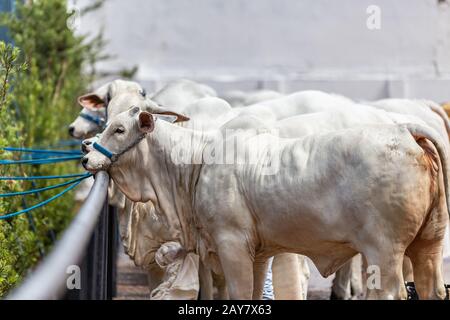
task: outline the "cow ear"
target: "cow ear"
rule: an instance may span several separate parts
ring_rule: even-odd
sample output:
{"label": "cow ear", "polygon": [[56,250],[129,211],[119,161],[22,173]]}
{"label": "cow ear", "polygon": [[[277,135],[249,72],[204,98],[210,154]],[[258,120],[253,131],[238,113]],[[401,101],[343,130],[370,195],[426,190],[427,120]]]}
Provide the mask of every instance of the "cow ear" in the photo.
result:
{"label": "cow ear", "polygon": [[190,119],[190,118],[181,114],[175,113],[177,112],[167,111],[156,111],[158,112],[154,112],[154,114],[159,115],[164,115],[171,116],[176,118],[174,122],[173,120],[174,123],[181,122],[189,121]]}
{"label": "cow ear", "polygon": [[171,117],[169,118],[175,117],[175,121],[172,122],[182,122],[191,120],[187,116],[168,110],[168,108],[163,106],[158,105],[154,102],[148,99],[147,98],[146,104],[143,109],[144,110],[153,114],[158,115],[166,115]]}
{"label": "cow ear", "polygon": [[139,114],[139,130],[144,133],[148,133],[153,131],[154,127],[154,119],[152,114],[145,111],[144,111]]}
{"label": "cow ear", "polygon": [[133,117],[142,111],[141,110],[138,106],[133,106],[129,109],[128,114],[129,112],[129,116]]}
{"label": "cow ear", "polygon": [[105,107],[105,101],[98,95],[94,93],[90,93],[79,97],[78,100],[79,104],[84,108],[90,109],[93,110],[97,110]]}

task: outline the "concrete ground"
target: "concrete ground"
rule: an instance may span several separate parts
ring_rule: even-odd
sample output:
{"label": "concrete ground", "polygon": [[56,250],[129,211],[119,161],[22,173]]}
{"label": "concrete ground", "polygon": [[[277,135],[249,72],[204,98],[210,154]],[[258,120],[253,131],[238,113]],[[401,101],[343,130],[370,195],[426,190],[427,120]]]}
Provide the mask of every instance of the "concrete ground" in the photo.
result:
{"label": "concrete ground", "polygon": [[[139,268],[135,266],[128,256],[121,252],[118,259],[118,272],[117,297],[114,299],[121,300],[128,300],[149,299],[150,294],[147,285],[147,274]],[[325,279],[319,273],[313,264],[309,260],[311,275],[309,284],[308,297],[309,300],[328,300],[331,292],[331,284],[334,276],[331,276]],[[444,276],[446,284],[450,284],[450,258],[446,258],[444,265]]]}
{"label": "concrete ground", "polygon": [[144,300],[149,299],[150,295],[148,285],[147,274],[141,269],[135,266],[132,260],[121,250],[120,254],[118,255],[117,268],[118,266],[117,287],[117,296],[114,298],[117,300]]}

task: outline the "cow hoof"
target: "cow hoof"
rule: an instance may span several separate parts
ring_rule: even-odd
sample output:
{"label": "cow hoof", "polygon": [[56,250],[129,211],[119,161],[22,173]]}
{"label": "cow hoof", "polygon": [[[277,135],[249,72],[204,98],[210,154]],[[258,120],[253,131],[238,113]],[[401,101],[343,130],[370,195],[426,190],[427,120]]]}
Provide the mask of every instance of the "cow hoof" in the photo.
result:
{"label": "cow hoof", "polygon": [[337,295],[332,291],[331,290],[330,300],[345,300],[343,299]]}
{"label": "cow hoof", "polygon": [[419,300],[419,299],[418,295],[416,291],[414,282],[405,282],[405,286],[407,291],[407,300]]}
{"label": "cow hoof", "polygon": [[[416,291],[414,282],[405,282],[405,286],[408,293],[408,300],[420,300]],[[450,300],[450,284],[445,284],[446,295],[445,300]]]}

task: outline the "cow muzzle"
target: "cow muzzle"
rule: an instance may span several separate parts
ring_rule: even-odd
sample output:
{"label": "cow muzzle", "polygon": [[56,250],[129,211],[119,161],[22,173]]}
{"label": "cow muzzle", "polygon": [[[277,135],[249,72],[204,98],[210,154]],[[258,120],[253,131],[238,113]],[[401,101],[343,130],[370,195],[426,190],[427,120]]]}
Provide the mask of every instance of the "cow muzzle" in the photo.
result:
{"label": "cow muzzle", "polygon": [[83,154],[86,154],[90,152],[92,148],[92,141],[88,140],[83,140],[82,142],[81,149]]}
{"label": "cow muzzle", "polygon": [[68,132],[71,137],[74,137],[75,128],[74,126],[70,126],[68,129]]}
{"label": "cow muzzle", "polygon": [[82,165],[85,168],[83,169],[89,170],[88,166],[89,160],[89,158],[85,156],[86,157],[83,157],[81,161]]}

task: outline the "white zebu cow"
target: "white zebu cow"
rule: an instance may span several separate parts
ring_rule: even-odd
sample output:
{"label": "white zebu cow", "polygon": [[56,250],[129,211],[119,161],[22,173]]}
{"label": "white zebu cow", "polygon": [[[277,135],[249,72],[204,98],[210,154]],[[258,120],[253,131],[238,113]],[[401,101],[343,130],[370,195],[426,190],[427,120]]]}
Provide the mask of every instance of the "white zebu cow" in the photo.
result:
{"label": "white zebu cow", "polygon": [[[306,95],[303,94],[306,92],[300,92],[282,98],[264,102],[247,108],[247,110],[240,108],[243,114],[250,114],[257,115],[259,110],[266,119],[278,119],[282,118],[287,114],[303,114],[320,111],[348,110],[347,105],[352,100],[342,97],[343,104],[324,104],[318,105]],[[443,138],[448,136],[449,128],[448,120],[445,114],[441,112],[441,108],[436,104],[430,101],[398,99],[386,99],[370,104],[373,108],[395,112],[405,115],[413,115],[418,117],[430,126],[439,132]],[[348,283],[350,279],[344,275],[338,274],[336,280],[339,280],[333,284],[333,296],[342,299],[350,297],[350,287]],[[356,296],[360,295],[357,289],[361,288],[359,278],[355,277],[355,282],[352,287],[356,289]],[[340,272],[350,275],[352,275],[352,271],[348,270],[353,264],[348,263]],[[448,255],[449,232],[447,228],[446,238],[445,255]],[[275,110],[282,110],[286,113],[277,114]],[[444,138],[444,142],[448,149],[448,139]],[[265,106],[265,111],[260,108],[261,104]],[[346,283],[339,281],[346,279]],[[340,290],[345,287],[347,290]],[[366,104],[363,108],[367,109]]]}
{"label": "white zebu cow", "polygon": [[[417,125],[390,125],[348,129],[320,135],[312,135],[299,139],[279,139],[269,134],[241,133],[226,139],[237,139],[258,162],[225,165],[205,162],[210,152],[228,142],[223,140],[221,132],[198,132],[154,120],[155,116],[136,107],[117,116],[101,135],[95,151],[91,151],[83,160],[83,165],[90,171],[107,170],[124,193],[135,201],[152,201],[159,215],[176,214],[187,222],[184,232],[186,252],[197,251],[202,258],[223,269],[231,298],[251,298],[253,291],[253,259],[259,256],[269,256],[279,252],[295,252],[308,255],[315,263],[322,275],[327,276],[355,254],[361,251],[369,264],[381,267],[381,289],[368,289],[368,298],[406,298],[402,278],[401,266],[405,252],[413,259],[417,291],[422,298],[443,298],[445,294],[441,271],[442,258],[441,253],[443,236],[448,217],[444,183],[447,158],[438,136],[430,129]],[[190,162],[174,163],[174,149],[180,151]],[[279,162],[278,172],[268,175],[260,175],[267,167]]]}
{"label": "white zebu cow", "polygon": [[[116,205],[119,209],[121,221],[121,236],[126,253],[133,259],[136,265],[146,267],[149,272],[149,285],[151,291],[157,287],[162,281],[164,274],[160,266],[155,263],[154,253],[161,245],[161,241],[154,241],[157,237],[160,226],[153,229],[151,234],[148,225],[136,223],[150,218],[148,222],[158,226],[152,219],[152,204],[143,204],[135,205],[129,200],[125,201],[123,194],[111,183],[109,189],[109,200],[112,205]],[[80,115],[70,126],[69,133],[78,138],[86,138],[102,131],[107,117],[106,110],[111,109],[114,116],[114,106],[108,105],[122,94],[129,94],[132,99],[128,101],[140,103],[146,96],[145,91],[140,85],[134,82],[120,80],[116,80],[104,85],[92,93],[81,96],[78,100],[83,109]],[[159,103],[167,103],[171,101],[183,106],[192,102],[199,98],[211,95],[216,95],[214,91],[206,86],[187,80],[180,80],[171,83],[155,94]],[[193,298],[197,296],[188,296],[193,294],[192,284],[189,284],[190,288],[183,291],[170,292],[169,296],[173,298]],[[187,279],[179,279],[178,285]],[[188,278],[186,273],[184,278]],[[161,294],[157,297],[161,299]]]}
{"label": "white zebu cow", "polygon": [[[372,102],[365,102],[365,103],[378,109],[399,113],[399,114],[412,115],[422,119],[428,125],[441,134],[445,144],[450,131],[449,120],[443,109],[439,105],[434,102],[429,100],[411,99],[394,99],[390,98]],[[362,292],[361,265],[360,260],[348,263],[338,271],[334,280],[333,279],[332,293],[331,295],[333,299],[347,299],[360,296]],[[404,261],[404,276],[406,281],[413,281],[409,258]],[[450,256],[450,242],[449,229],[447,227],[444,245],[444,257]]]}
{"label": "white zebu cow", "polygon": [[[402,123],[411,122],[426,125],[425,122],[416,117],[405,115],[400,115],[389,112],[384,112],[363,106],[350,104],[344,108],[334,108],[341,111],[330,111],[327,115],[309,114],[302,117],[307,123],[301,127],[299,127],[294,117],[279,121],[275,126],[280,136],[285,138],[296,137],[338,129],[346,128],[364,124],[387,123]],[[355,256],[355,261],[350,261],[337,271],[335,279],[333,280],[332,297],[336,299],[348,299],[353,296],[361,297],[363,288],[361,274],[360,258]],[[427,108],[428,116],[432,118],[436,116]],[[296,270],[294,267],[291,273],[295,275]],[[422,118],[427,119],[426,115],[421,114]],[[351,292],[350,283],[354,292]],[[442,130],[442,127],[437,127]]]}

